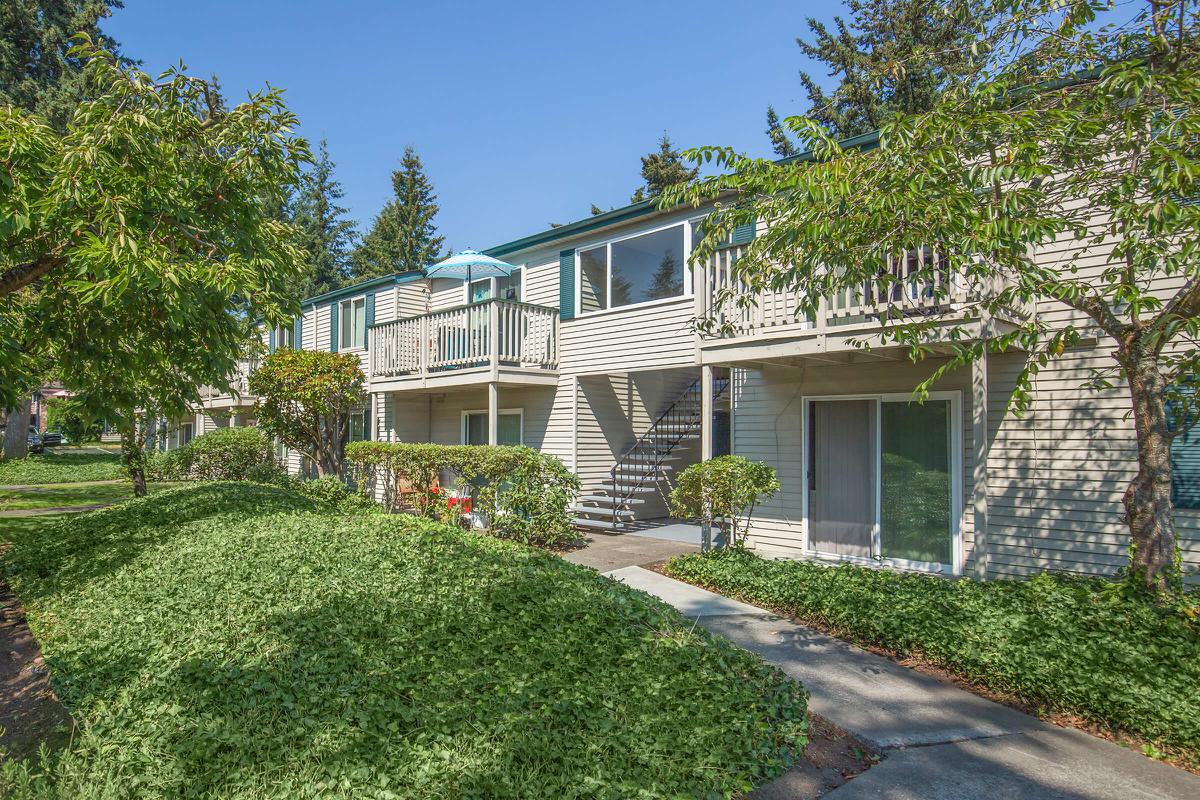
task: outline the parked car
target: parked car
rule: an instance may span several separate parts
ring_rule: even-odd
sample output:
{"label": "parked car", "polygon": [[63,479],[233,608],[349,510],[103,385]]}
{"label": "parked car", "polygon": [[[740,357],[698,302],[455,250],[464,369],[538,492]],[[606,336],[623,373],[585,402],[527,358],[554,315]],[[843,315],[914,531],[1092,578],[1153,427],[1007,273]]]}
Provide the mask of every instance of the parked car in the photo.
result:
{"label": "parked car", "polygon": [[41,438],[43,446],[61,446],[64,442],[64,437],[60,431],[47,430],[41,434]]}
{"label": "parked car", "polygon": [[40,453],[44,450],[42,438],[36,431],[30,430],[27,436],[27,451],[31,453]]}

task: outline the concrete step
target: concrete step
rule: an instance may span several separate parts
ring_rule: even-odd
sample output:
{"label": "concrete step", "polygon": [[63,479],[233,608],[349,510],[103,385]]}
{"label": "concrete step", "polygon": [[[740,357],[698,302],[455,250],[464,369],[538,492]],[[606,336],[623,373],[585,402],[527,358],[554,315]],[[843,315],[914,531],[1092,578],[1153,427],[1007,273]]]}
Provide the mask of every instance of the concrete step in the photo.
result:
{"label": "concrete step", "polygon": [[591,516],[601,516],[610,519],[615,515],[620,518],[627,519],[632,519],[634,515],[632,511],[625,509],[614,509],[610,507],[592,507],[575,505],[568,508],[573,514]]}
{"label": "concrete step", "polygon": [[573,525],[577,527],[615,531],[625,530],[626,524],[622,522],[613,522],[611,519],[607,520],[580,518],[573,519]]}
{"label": "concrete step", "polygon": [[[625,482],[621,484],[621,492],[626,493],[628,492],[646,494],[657,493],[657,488],[653,486],[646,486],[642,485],[632,486],[629,483]],[[613,487],[613,482],[607,479],[599,483],[602,487]]]}
{"label": "concrete step", "polygon": [[593,502],[601,505],[606,504],[610,506],[616,501],[619,501],[621,505],[628,504],[641,504],[647,501],[642,498],[630,498],[622,500],[611,495],[582,495],[577,498],[578,501],[584,501]]}

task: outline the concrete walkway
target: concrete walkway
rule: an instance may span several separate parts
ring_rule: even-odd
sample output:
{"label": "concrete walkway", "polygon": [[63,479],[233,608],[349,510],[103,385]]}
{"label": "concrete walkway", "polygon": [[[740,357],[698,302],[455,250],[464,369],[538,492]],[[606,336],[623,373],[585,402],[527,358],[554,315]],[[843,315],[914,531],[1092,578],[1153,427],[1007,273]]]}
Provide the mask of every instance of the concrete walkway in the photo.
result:
{"label": "concrete walkway", "polygon": [[[756,608],[634,566],[608,571],[609,576],[665,600],[709,630],[722,635],[783,669],[811,691],[811,710],[885,752],[885,760],[826,796],[835,800],[863,798],[894,798],[898,800],[963,800],[970,798],[1055,798],[1061,800],[1155,800],[1200,798],[1200,778],[1075,730],[1059,728],[823,634]],[[753,792],[752,798],[790,798],[786,778]]]}
{"label": "concrete walkway", "polygon": [[672,539],[628,534],[589,533],[584,547],[560,554],[566,560],[606,572],[629,566],[644,565],[666,560],[678,554],[700,552],[700,545]]}

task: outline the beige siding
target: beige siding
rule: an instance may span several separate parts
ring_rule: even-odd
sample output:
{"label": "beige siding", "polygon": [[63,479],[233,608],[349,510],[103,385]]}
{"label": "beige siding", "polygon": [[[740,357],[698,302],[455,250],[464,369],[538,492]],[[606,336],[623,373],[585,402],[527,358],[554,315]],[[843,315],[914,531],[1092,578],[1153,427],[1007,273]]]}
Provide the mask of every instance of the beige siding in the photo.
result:
{"label": "beige siding", "polygon": [[693,315],[693,302],[689,297],[675,301],[578,317],[560,324],[560,370],[566,374],[606,374],[687,366],[695,363],[695,341],[689,325]]}
{"label": "beige siding", "polygon": [[395,305],[398,310],[398,318],[408,318],[425,314],[428,300],[427,295],[426,281],[421,280],[397,285],[395,289],[396,300]]}
{"label": "beige siding", "polygon": [[555,308],[559,308],[559,261],[555,258],[548,261],[531,261],[525,268],[525,288],[524,301],[532,304]]}

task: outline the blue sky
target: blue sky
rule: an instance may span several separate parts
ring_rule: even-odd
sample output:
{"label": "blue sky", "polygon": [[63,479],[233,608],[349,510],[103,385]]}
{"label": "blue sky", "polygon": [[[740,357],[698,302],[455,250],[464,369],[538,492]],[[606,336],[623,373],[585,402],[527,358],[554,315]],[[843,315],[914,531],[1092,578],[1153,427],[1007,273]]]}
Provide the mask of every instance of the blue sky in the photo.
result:
{"label": "blue sky", "polygon": [[764,109],[771,102],[782,114],[803,112],[805,103],[797,71],[815,68],[803,59],[793,39],[806,32],[805,16],[831,19],[841,5],[827,0],[805,3],[770,0],[576,3],[564,2],[311,2],[307,0],[125,0],[126,6],[103,26],[152,73],[182,59],[194,73],[217,74],[232,101],[267,83],[283,87],[308,139],[326,138],[346,195],[344,203],[363,229],[390,195],[390,176],[406,144],[418,149],[439,194],[438,226],[453,248],[487,247],[586,216],[593,201],[605,208],[624,205],[640,181],[638,157],[654,148],[664,129],[680,147],[721,143],[766,156]]}

